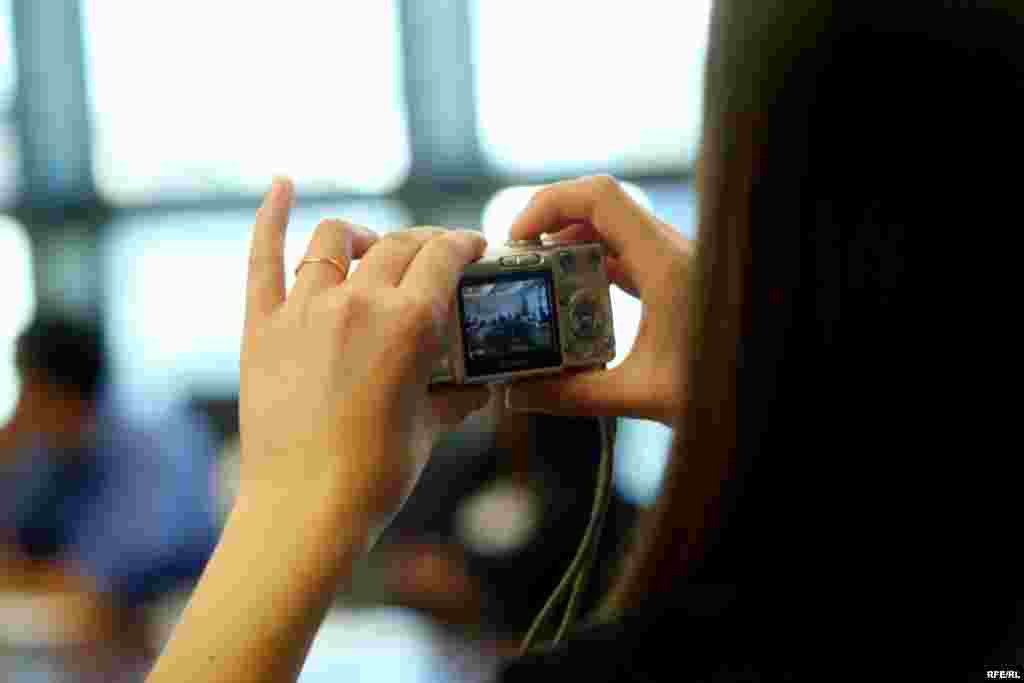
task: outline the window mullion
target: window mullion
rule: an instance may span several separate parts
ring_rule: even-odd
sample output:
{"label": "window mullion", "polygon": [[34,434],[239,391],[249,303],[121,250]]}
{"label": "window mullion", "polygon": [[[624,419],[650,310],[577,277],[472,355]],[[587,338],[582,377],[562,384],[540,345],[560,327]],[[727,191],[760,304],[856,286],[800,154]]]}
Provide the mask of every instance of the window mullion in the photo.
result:
{"label": "window mullion", "polygon": [[415,0],[401,0],[401,18],[403,65],[413,161],[410,182],[414,184],[461,185],[478,183],[483,173],[476,124],[476,108],[468,0],[448,0],[426,3]]}
{"label": "window mullion", "polygon": [[75,0],[60,2],[40,2],[36,0],[12,0],[19,88],[15,119],[21,143],[23,178],[23,203],[34,208],[51,208],[88,203],[94,199],[90,152],[90,131],[84,69],[83,41],[79,2]]}

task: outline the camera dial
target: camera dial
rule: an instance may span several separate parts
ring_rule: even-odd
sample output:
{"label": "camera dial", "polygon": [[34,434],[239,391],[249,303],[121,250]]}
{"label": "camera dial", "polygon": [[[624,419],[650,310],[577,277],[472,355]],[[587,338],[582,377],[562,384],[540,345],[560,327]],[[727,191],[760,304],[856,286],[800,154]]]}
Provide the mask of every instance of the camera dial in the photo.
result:
{"label": "camera dial", "polygon": [[605,323],[603,311],[597,298],[591,290],[580,290],[572,297],[569,307],[569,316],[573,331],[577,337],[591,339],[601,334]]}

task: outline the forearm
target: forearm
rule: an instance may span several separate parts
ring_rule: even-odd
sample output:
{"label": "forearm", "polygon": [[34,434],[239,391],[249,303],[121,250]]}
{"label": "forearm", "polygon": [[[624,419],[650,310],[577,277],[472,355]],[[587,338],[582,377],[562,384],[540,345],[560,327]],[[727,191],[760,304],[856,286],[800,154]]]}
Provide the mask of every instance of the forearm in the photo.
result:
{"label": "forearm", "polygon": [[192,681],[196,683],[253,683],[294,681],[332,599],[339,587],[348,587],[353,561],[367,549],[367,531],[355,515],[346,515],[320,501],[281,500],[273,504],[263,498],[246,499],[243,494],[237,501],[223,532],[223,536],[166,647],[146,683]]}

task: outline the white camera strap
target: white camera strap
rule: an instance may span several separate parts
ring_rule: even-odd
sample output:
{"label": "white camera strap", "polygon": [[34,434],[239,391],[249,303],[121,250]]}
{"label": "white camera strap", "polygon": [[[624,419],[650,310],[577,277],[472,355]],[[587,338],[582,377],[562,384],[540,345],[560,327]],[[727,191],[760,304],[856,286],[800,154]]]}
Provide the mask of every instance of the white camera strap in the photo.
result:
{"label": "white camera strap", "polygon": [[576,554],[566,572],[527,632],[521,644],[520,653],[525,653],[532,648],[542,627],[555,608],[568,596],[568,601],[561,623],[551,643],[560,643],[573,623],[580,606],[579,602],[591,575],[611,498],[614,458],[614,448],[616,429],[616,418],[610,417],[598,417],[602,446],[591,516]]}

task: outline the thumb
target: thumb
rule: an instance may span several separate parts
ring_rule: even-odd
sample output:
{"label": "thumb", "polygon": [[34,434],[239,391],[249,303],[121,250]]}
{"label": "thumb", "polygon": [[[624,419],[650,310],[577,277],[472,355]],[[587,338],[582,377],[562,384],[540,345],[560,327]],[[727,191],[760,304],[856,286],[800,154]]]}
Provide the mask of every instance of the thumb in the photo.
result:
{"label": "thumb", "polygon": [[598,368],[571,372],[557,377],[524,380],[508,385],[506,389],[505,402],[506,409],[513,412],[530,412],[570,416],[620,416],[630,413],[627,404],[626,387],[622,386],[620,368],[609,370]]}

